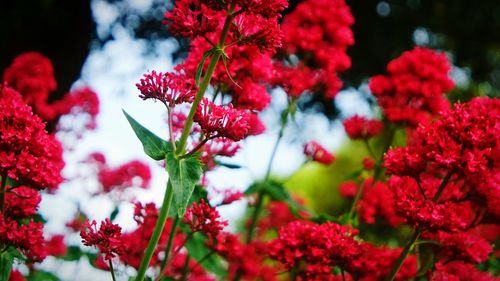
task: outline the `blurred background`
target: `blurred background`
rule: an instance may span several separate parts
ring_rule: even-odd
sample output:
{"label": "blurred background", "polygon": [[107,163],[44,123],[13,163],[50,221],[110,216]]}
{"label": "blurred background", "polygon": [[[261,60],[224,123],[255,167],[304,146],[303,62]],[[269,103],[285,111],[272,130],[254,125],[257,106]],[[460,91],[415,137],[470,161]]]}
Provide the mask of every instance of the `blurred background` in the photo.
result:
{"label": "blurred background", "polygon": [[[105,197],[81,195],[92,193],[97,183],[91,180],[73,180],[86,173],[81,168],[81,161],[90,153],[98,151],[104,153],[111,167],[137,158],[151,165],[153,176],[150,189],[131,190],[124,203],[120,203],[116,221],[126,229],[133,227],[131,198],[144,202],[161,202],[166,175],[162,168],[143,154],[141,146],[121,113],[122,108],[155,133],[166,138],[167,130],[163,108],[160,104],[139,99],[135,84],[145,72],[152,70],[168,71],[186,56],[188,42],[171,37],[162,22],[164,12],[174,4],[167,0],[39,0],[25,1],[5,0],[0,2],[0,70],[5,69],[17,55],[29,51],[41,52],[53,61],[58,89],[50,98],[56,101],[73,87],[86,84],[96,91],[100,100],[100,113],[97,118],[97,129],[88,133],[77,143],[66,140],[67,151],[64,157],[67,163],[64,173],[67,180],[55,195],[44,194],[41,211],[49,222],[46,227],[49,233],[63,231],[65,223],[71,220],[79,208],[91,218],[99,220],[109,216],[116,204]],[[311,96],[300,100],[301,111],[293,125],[287,128],[285,140],[279,148],[273,168],[273,175],[285,179],[287,186],[302,196],[316,210],[333,213],[341,207],[338,198],[332,188],[342,180],[350,164],[360,162],[364,153],[362,146],[358,156],[351,153],[344,155],[345,147],[350,146],[349,152],[355,144],[348,144],[340,120],[354,114],[373,116],[372,105],[374,101],[367,88],[368,77],[385,72],[385,65],[404,51],[420,45],[445,51],[454,65],[451,75],[457,86],[449,99],[465,101],[474,96],[500,96],[500,1],[492,0],[400,0],[347,0],[356,21],[353,27],[356,44],[347,51],[352,60],[352,68],[340,75],[345,87],[332,102],[326,102],[320,97]],[[219,168],[208,175],[211,184],[218,187],[244,190],[256,180],[263,177],[277,133],[279,112],[286,102],[286,95],[280,90],[274,90],[272,106],[262,114],[268,130],[264,134],[244,141],[242,150],[227,162],[240,165],[242,169]],[[305,159],[302,155],[302,143],[314,138],[336,153],[338,161],[333,166],[324,167],[311,163],[304,164]],[[242,216],[246,202],[238,202],[220,209],[223,216],[233,221]],[[300,1],[291,1],[288,12]],[[49,261],[45,263],[47,267],[59,266]],[[67,267],[68,277],[75,268]],[[71,242],[79,243],[78,236]]]}

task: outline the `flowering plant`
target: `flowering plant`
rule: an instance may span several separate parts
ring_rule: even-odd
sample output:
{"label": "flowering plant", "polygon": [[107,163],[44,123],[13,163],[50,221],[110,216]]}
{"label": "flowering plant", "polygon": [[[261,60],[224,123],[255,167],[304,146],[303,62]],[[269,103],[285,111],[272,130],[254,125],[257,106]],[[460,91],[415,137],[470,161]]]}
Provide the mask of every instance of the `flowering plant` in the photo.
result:
{"label": "flowering plant", "polygon": [[[164,23],[172,35],[190,39],[189,54],[172,72],[150,71],[136,85],[140,99],[159,101],[166,109],[169,139],[161,139],[124,111],[125,116],[147,155],[164,167],[168,175],[162,204],[133,202],[136,229],[124,231],[115,221],[118,209],[100,224],[80,213],[67,226],[79,234],[84,245],[96,248],[98,253],[71,246],[66,248],[61,235],[46,239],[43,234],[43,221],[36,218],[41,191],[53,192],[62,181],[63,149],[53,132],[64,130],[56,125],[63,115],[79,113],[85,115],[88,129],[93,129],[98,107],[97,95],[87,88],[70,93],[61,100],[50,103],[48,97],[56,86],[50,61],[36,52],[22,55],[5,71],[0,96],[0,280],[24,280],[22,272],[11,269],[15,259],[25,262],[28,280],[44,280],[35,264],[49,255],[72,261],[87,256],[97,268],[109,271],[113,280],[126,276],[133,280],[374,280],[497,280],[498,266],[496,244],[500,230],[500,177],[500,100],[483,96],[463,103],[450,104],[445,95],[455,87],[449,75],[451,65],[444,53],[418,46],[388,63],[387,74],[373,76],[368,86],[377,102],[379,113],[376,117],[352,116],[343,120],[344,131],[353,142],[362,144],[366,153],[353,172],[337,187],[347,207],[337,214],[318,212],[287,189],[284,183],[270,176],[276,152],[289,125],[300,109],[300,100],[306,95],[319,95],[330,102],[343,86],[339,74],[352,66],[346,49],[355,42],[351,27],[355,21],[344,0],[304,0],[285,16],[288,0],[178,0],[172,10],[166,12]],[[271,102],[271,91],[281,87],[287,94],[287,104],[281,109],[278,134],[264,178],[250,186],[245,192],[225,191],[219,203],[215,202],[206,189],[209,185],[206,175],[223,164],[219,158],[235,156],[242,140],[264,133],[265,126],[259,115]],[[126,191],[129,187],[149,188],[151,176],[148,166],[138,160],[111,167],[102,153],[93,153],[82,163],[94,172],[99,184],[97,194],[108,194],[114,201],[127,200]],[[226,231],[228,223],[218,212],[217,207],[228,204],[247,198],[249,209],[241,232]],[[306,158],[317,165],[331,168],[340,158],[313,139],[302,146]],[[52,130],[44,122],[56,124]]]}

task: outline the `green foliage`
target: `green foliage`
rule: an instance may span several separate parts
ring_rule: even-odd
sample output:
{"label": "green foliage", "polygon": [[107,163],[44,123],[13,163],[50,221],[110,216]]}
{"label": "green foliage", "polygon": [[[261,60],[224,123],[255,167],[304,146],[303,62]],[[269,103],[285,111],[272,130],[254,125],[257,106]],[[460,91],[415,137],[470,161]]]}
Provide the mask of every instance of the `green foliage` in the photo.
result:
{"label": "green foliage", "polygon": [[7,252],[3,252],[0,256],[0,280],[9,280],[11,270],[14,259],[14,256],[9,253],[9,251],[5,251]]}
{"label": "green foliage", "polygon": [[49,272],[45,271],[36,270],[36,271],[31,272],[29,276],[27,278],[28,281],[60,281],[61,279],[54,274]]}
{"label": "green foliage", "polygon": [[123,109],[123,112],[135,133],[141,142],[143,146],[144,152],[154,160],[162,160],[166,158],[167,153],[173,151],[172,145],[168,142],[162,139],[144,127],[140,124],[127,113]]}
{"label": "green foliage", "polygon": [[177,212],[178,216],[182,217],[186,209],[196,184],[199,182],[202,172],[201,164],[198,159],[199,155],[195,154],[188,157],[180,158],[176,157],[172,151],[166,155],[166,169],[169,174],[169,177],[174,194],[174,205]]}
{"label": "green foliage", "polygon": [[206,270],[215,274],[221,279],[226,275],[226,269],[221,262],[220,258],[216,255],[211,253],[211,251],[206,247],[206,243],[207,237],[200,233],[194,233],[191,238],[186,242],[186,247],[190,256],[194,258],[196,261],[201,262],[201,266],[206,269]]}

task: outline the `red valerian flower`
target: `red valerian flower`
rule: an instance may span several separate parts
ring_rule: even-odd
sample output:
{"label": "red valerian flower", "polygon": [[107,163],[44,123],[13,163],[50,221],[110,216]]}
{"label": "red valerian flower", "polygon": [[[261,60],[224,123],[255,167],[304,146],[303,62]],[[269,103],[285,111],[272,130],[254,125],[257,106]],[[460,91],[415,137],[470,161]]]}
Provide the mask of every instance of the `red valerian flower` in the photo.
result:
{"label": "red valerian flower", "polygon": [[373,179],[369,178],[362,184],[363,192],[357,207],[359,215],[361,220],[369,224],[375,224],[377,217],[382,218],[384,222],[393,227],[397,226],[403,222],[403,220],[397,213],[394,203],[394,191],[388,187],[386,183],[379,181],[373,183]]}
{"label": "red valerian flower", "polygon": [[121,235],[121,227],[117,225],[112,223],[109,219],[105,219],[107,220],[101,222],[99,229],[97,229],[97,224],[95,220],[90,223],[88,220],[84,225],[84,229],[80,230],[80,235],[82,239],[83,244],[87,246],[93,246],[97,247],[106,260],[110,260],[115,257],[121,255],[123,252],[123,241]]}
{"label": "red valerian flower", "polygon": [[259,83],[254,82],[249,79],[239,82],[240,88],[235,88],[232,103],[237,107],[243,108],[251,110],[261,111],[265,109],[269,105],[271,101],[271,96],[269,95],[265,86]]}
{"label": "red valerian flower", "polygon": [[116,168],[111,168],[103,165],[99,168],[98,175],[98,179],[101,185],[103,192],[109,192],[113,190],[122,190],[128,187],[137,186],[144,188],[148,188],[151,178],[151,173],[150,169],[148,165],[140,161],[136,160],[132,160]]}
{"label": "red valerian flower", "polygon": [[216,13],[205,5],[202,0],[180,0],[175,2],[175,8],[171,11],[167,11],[164,15],[165,19],[163,23],[168,27],[169,32],[176,36],[194,38],[201,35],[205,35],[208,33],[214,32],[219,24],[219,20]]}
{"label": "red valerian flower", "polygon": [[[467,201],[461,202],[457,200],[446,200],[446,194],[443,194],[443,199],[438,202],[431,200],[435,195],[442,180],[434,177],[423,177],[419,184],[415,179],[408,177],[391,176],[388,183],[391,189],[394,190],[394,202],[397,215],[405,219],[407,223],[419,229],[455,231],[468,228],[474,219],[474,214],[470,202]],[[457,187],[449,183],[445,188],[445,192],[449,192]]]}
{"label": "red valerian flower", "polygon": [[22,274],[22,273],[17,270],[12,270],[10,274],[9,280],[7,281],[26,281],[26,280]]}
{"label": "red valerian flower", "polygon": [[279,230],[278,237],[269,243],[269,256],[279,261],[288,269],[300,266],[303,261],[310,264],[331,265],[335,265],[344,268],[361,255],[361,249],[359,243],[354,239],[355,231],[349,227],[343,226],[329,222],[320,225],[307,221],[294,221]]}
{"label": "red valerian flower", "polygon": [[[385,247],[377,247],[369,243],[363,243],[361,246],[362,255],[351,263],[352,264],[345,269],[354,277],[354,280],[367,281],[372,281],[385,280],[391,271],[403,248],[395,248],[393,249]],[[401,281],[410,280],[415,277],[417,270],[417,260],[415,256],[409,255],[403,263],[394,280]]]}
{"label": "red valerian flower", "polygon": [[[347,47],[354,44],[354,37],[350,27],[354,22],[354,18],[344,0],[309,0],[300,2],[293,11],[285,16],[282,25],[283,37],[283,46],[279,53],[289,56],[293,55],[299,58],[298,67],[293,66],[286,72],[291,72],[291,76],[295,81],[280,79],[285,82],[285,88],[290,87],[286,84],[292,84],[293,95],[301,95],[305,86],[312,92],[320,92],[328,99],[334,98],[342,86],[342,82],[336,73],[349,69],[352,63],[346,53]],[[296,78],[308,76],[308,80]]]}
{"label": "red valerian flower", "polygon": [[439,255],[439,259],[444,260],[460,260],[472,263],[480,263],[486,261],[493,250],[489,241],[477,235],[466,232],[456,232],[452,233],[441,231],[434,235],[430,234],[425,236],[438,241],[440,245]]}
{"label": "red valerian flower", "polygon": [[14,220],[4,217],[2,213],[0,213],[0,240],[4,248],[5,247],[12,246],[16,248],[30,260],[40,262],[47,256],[47,254],[43,246],[45,242],[43,235],[43,224],[41,223],[30,221],[26,224],[20,224]]}
{"label": "red valerian flower", "polygon": [[304,145],[304,154],[308,157],[314,161],[327,165],[331,164],[334,161],[335,157],[327,150],[317,142],[315,141],[310,141]]}
{"label": "red valerian flower", "polygon": [[258,135],[262,134],[266,129],[265,125],[263,123],[257,114],[249,114],[249,135],[255,136]]}
{"label": "red valerian flower", "polygon": [[216,209],[211,207],[203,198],[199,203],[193,203],[193,205],[187,209],[183,219],[183,223],[188,224],[193,232],[201,232],[205,234],[209,237],[214,238],[222,231],[225,226],[227,226],[227,221],[221,220],[220,216]]}
{"label": "red valerian flower", "polygon": [[276,276],[277,273],[275,269],[266,264],[265,259],[266,248],[265,244],[254,242],[247,244],[241,242],[238,236],[227,232],[222,232],[217,237],[216,241],[208,240],[207,246],[213,251],[225,259],[228,264],[228,272],[227,279],[234,279],[237,275],[241,276],[242,280],[251,280],[274,281],[278,280]]}
{"label": "red valerian flower", "polygon": [[376,165],[375,161],[371,158],[370,157],[366,157],[362,160],[363,168],[366,170],[370,170],[374,169],[375,165]]}
{"label": "red valerian flower", "polygon": [[212,169],[217,166],[214,157],[219,156],[232,157],[238,152],[240,148],[239,144],[229,139],[223,138],[219,138],[208,141],[203,147],[203,151],[201,157],[199,158],[205,165],[206,163],[208,170]]}
{"label": "red valerian flower", "polygon": [[498,281],[498,278],[492,276],[487,272],[482,272],[477,269],[473,264],[466,263],[459,261],[454,261],[447,263],[443,263],[439,262],[435,264],[436,269],[435,272],[429,272],[428,277],[430,281]]}
{"label": "red valerian flower", "polygon": [[41,197],[38,191],[35,190],[26,186],[19,186],[14,188],[7,186],[6,190],[5,199],[5,209],[4,214],[9,217],[14,218],[23,218],[35,215],[37,211],[39,203],[41,202]]}
{"label": "red valerian flower", "polygon": [[238,45],[253,45],[258,47],[261,52],[266,52],[271,54],[275,53],[276,49],[282,47],[282,35],[278,23],[277,18],[265,18],[259,15],[249,14],[241,14],[234,19],[234,27],[232,30],[233,35],[238,41]]}
{"label": "red valerian flower", "polygon": [[215,104],[204,98],[201,102],[194,116],[194,121],[198,123],[205,134],[208,138],[223,137],[236,141],[244,139],[248,135],[249,129],[249,113],[235,108],[231,104],[228,106],[220,106]]}
{"label": "red valerian flower", "polygon": [[[96,93],[87,87],[75,90],[63,96],[63,98],[49,103],[51,93],[56,90],[57,86],[54,76],[54,70],[51,62],[48,58],[41,54],[36,52],[27,52],[16,57],[11,65],[5,70],[3,78],[9,86],[17,90],[22,96],[24,101],[33,108],[33,112],[45,121],[56,121],[63,115],[71,114],[74,115],[84,115],[88,116],[85,125],[86,129],[95,129],[95,118],[99,111],[99,101]],[[67,130],[73,131],[74,127]]]}
{"label": "red valerian flower", "polygon": [[143,78],[140,79],[140,83],[136,83],[136,87],[140,90],[141,94],[140,97],[145,100],[148,99],[154,99],[162,102],[170,107],[174,107],[176,104],[180,104],[185,102],[189,103],[193,101],[196,92],[196,88],[194,80],[189,78],[183,74],[167,72],[167,73],[153,71],[150,73],[144,74]]}
{"label": "red valerian flower", "polygon": [[448,109],[449,105],[443,95],[453,89],[454,84],[448,75],[451,68],[445,53],[438,53],[433,50],[421,47],[417,47],[412,50],[403,53],[400,57],[393,60],[387,65],[388,76],[381,75],[373,77],[370,81],[369,86],[382,109],[385,116],[389,121],[401,123],[414,127],[421,122],[428,121],[430,117],[436,115],[440,112]]}
{"label": "red valerian flower", "polygon": [[5,85],[0,85],[0,173],[33,188],[54,190],[62,181],[61,171],[64,166],[64,162],[62,158],[62,148],[60,143],[56,140],[54,136],[50,135],[44,130],[45,126],[41,119],[33,114],[30,107],[24,103],[21,96],[17,92]]}
{"label": "red valerian flower", "polygon": [[348,136],[352,139],[367,139],[377,135],[381,133],[383,129],[383,123],[378,120],[373,120],[357,115],[355,115],[349,118],[348,118],[343,121],[344,128]]}
{"label": "red valerian flower", "polygon": [[[171,278],[174,280],[182,280],[183,276],[189,279],[185,280],[202,281],[213,281],[217,280],[213,277],[195,260],[187,255],[186,253],[179,253],[172,257],[172,259],[167,266],[162,274],[166,277]],[[189,261],[186,269],[186,259],[189,259]],[[185,274],[187,269],[187,275]]]}
{"label": "red valerian flower", "polygon": [[284,9],[288,7],[288,0],[235,0],[239,7],[240,7],[244,10],[250,13],[255,14],[259,14],[267,18],[278,16]]}
{"label": "red valerian flower", "polygon": [[63,256],[65,255],[67,251],[67,247],[64,241],[64,235],[53,235],[46,243],[45,247],[46,247],[48,255],[53,256]]}

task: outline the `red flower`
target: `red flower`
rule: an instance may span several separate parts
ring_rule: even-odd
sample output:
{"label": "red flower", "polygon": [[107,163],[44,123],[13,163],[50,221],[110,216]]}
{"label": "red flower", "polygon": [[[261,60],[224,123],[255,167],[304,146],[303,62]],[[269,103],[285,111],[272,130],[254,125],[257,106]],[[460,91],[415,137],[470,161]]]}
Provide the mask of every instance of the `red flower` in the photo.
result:
{"label": "red flower", "polygon": [[[367,243],[363,243],[361,246],[362,250],[362,254],[359,258],[354,260],[350,266],[346,268],[354,278],[354,280],[367,281],[372,281],[385,280],[391,271],[402,250],[401,248],[397,248],[393,249],[384,247],[375,247],[374,245]],[[415,277],[417,270],[417,260],[415,256],[409,255],[403,263],[395,278],[395,280],[401,281],[410,280]]]}
{"label": "red flower", "polygon": [[379,75],[372,78],[369,85],[372,92],[377,99],[383,111],[386,118],[390,121],[404,123],[410,126],[414,127],[421,122],[428,121],[432,115],[436,115],[449,107],[448,103],[443,95],[453,89],[454,85],[448,75],[451,67],[445,54],[421,47],[416,47],[415,49],[403,53],[400,57],[393,60],[388,64],[387,69],[390,75],[386,76]]}
{"label": "red flower", "polygon": [[156,99],[171,107],[186,102],[193,102],[196,91],[194,80],[189,78],[185,75],[181,74],[169,72],[165,73],[153,71],[149,74],[144,74],[143,78],[140,79],[140,83],[136,83],[136,87],[140,90],[141,94],[140,97],[145,100],[148,99]]}
{"label": "red flower", "polygon": [[473,264],[470,264],[459,261],[454,261],[447,263],[436,263],[436,272],[429,272],[429,280],[432,281],[496,281],[499,279],[492,276],[488,273],[479,271]]}
{"label": "red flower", "polygon": [[53,235],[46,243],[46,248],[48,252],[48,255],[55,256],[63,256],[65,255],[67,251],[67,247],[64,241],[64,235]]}
{"label": "red flower", "polygon": [[304,145],[304,154],[308,157],[312,159],[314,161],[327,165],[331,164],[334,160],[335,159],[333,155],[327,150],[325,148],[315,141],[310,141]]}
{"label": "red flower", "polygon": [[202,35],[215,31],[219,23],[219,20],[215,12],[209,8],[199,0],[180,0],[175,2],[175,6],[172,11],[168,11],[164,14],[165,19],[163,23],[167,25],[169,32],[176,36],[193,38]]}
{"label": "red flower", "polygon": [[109,192],[113,190],[122,190],[128,187],[136,186],[140,186],[142,188],[148,188],[151,178],[151,173],[150,169],[148,165],[142,162],[137,160],[133,160],[122,165],[116,168],[110,168],[104,165],[99,167],[98,178],[102,188],[103,192]]}
{"label": "red flower", "polygon": [[10,187],[7,187],[7,191],[5,195],[5,215],[12,218],[23,218],[35,215],[37,211],[39,203],[41,202],[41,197],[39,193],[35,190],[31,188],[24,186],[19,186],[14,188]]}
{"label": "red flower", "polygon": [[265,125],[263,124],[261,120],[257,114],[249,114],[249,135],[251,135],[253,136],[262,134],[266,129]]}
{"label": "red flower", "polygon": [[21,224],[9,218],[5,217],[0,212],[0,240],[3,246],[11,246],[15,247],[29,259],[35,261],[41,261],[45,258],[47,254],[45,251],[43,246],[45,242],[43,235],[43,224],[31,221],[25,224]]}
{"label": "red flower", "polygon": [[84,229],[80,230],[80,235],[82,239],[83,244],[87,246],[94,246],[98,248],[101,254],[103,254],[105,259],[110,260],[115,257],[121,255],[123,252],[123,241],[121,235],[121,227],[117,225],[112,223],[109,219],[104,220],[106,221],[101,222],[99,229],[97,229],[97,224],[94,219],[91,224],[88,220],[84,225]]}
{"label": "red flower", "polygon": [[265,86],[261,84],[254,82],[250,79],[246,79],[238,83],[242,88],[235,88],[234,93],[233,100],[233,104],[237,107],[239,107],[251,110],[261,111],[265,109],[269,105],[271,101],[271,97],[268,93]]}
{"label": "red flower", "polygon": [[356,234],[351,228],[335,224],[330,222],[320,225],[305,221],[294,221],[279,230],[278,237],[269,243],[269,256],[279,261],[288,269],[300,266],[303,261],[309,264],[334,265],[345,268],[348,265],[361,254],[359,243],[352,237]]}
{"label": "red flower", "polygon": [[201,232],[214,239],[223,229],[227,225],[227,221],[222,221],[218,212],[202,199],[198,204],[194,202],[191,207],[187,209],[183,219],[183,223],[188,224],[193,232]]}
{"label": "red flower", "polygon": [[218,137],[225,137],[234,141],[238,141],[246,137],[249,131],[249,115],[247,112],[234,108],[231,104],[228,106],[220,106],[216,105],[205,98],[201,102],[194,116],[194,121],[198,123],[206,136],[211,138]]}
{"label": "red flower", "polygon": [[10,276],[8,281],[26,281],[26,280],[22,274],[20,274],[22,273],[16,270],[12,270],[10,273]]}
{"label": "red flower", "polygon": [[367,139],[377,135],[381,133],[383,129],[383,122],[376,120],[371,120],[358,115],[356,115],[344,120],[343,123],[346,132],[348,136],[352,139]]}
{"label": "red flower", "polygon": [[64,162],[62,158],[62,149],[61,144],[44,130],[45,126],[41,119],[33,114],[30,107],[25,104],[19,94],[12,89],[4,85],[0,85],[0,175],[6,175],[12,179],[34,188],[41,189],[48,188],[53,191],[62,181],[61,171],[64,166]]}

